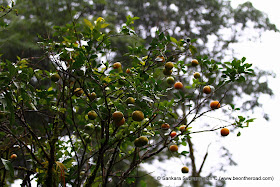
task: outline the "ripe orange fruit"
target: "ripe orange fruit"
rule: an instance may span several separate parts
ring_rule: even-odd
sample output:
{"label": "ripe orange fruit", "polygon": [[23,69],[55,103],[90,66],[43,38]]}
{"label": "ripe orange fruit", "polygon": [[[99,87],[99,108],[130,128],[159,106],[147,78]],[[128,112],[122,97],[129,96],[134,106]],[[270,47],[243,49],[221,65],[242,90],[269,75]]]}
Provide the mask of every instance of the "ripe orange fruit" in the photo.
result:
{"label": "ripe orange fruit", "polygon": [[77,88],[74,90],[74,94],[78,97],[79,97],[84,93],[82,88]]}
{"label": "ripe orange fruit", "polygon": [[114,70],[115,69],[118,69],[122,67],[120,66],[122,66],[120,62],[115,62],[113,65]]}
{"label": "ripe orange fruit", "polygon": [[177,152],[178,150],[178,146],[176,145],[171,145],[169,148],[170,151],[173,152]]}
{"label": "ripe orange fruit", "polygon": [[177,89],[182,89],[183,88],[183,84],[181,82],[177,82],[174,84],[174,88]]}
{"label": "ripe orange fruit", "polygon": [[189,172],[189,168],[185,166],[184,167],[183,166],[181,170],[182,172],[183,173],[188,173]]}
{"label": "ripe orange fruit", "polygon": [[97,118],[97,113],[96,112],[92,110],[93,111],[89,111],[88,114],[88,118],[91,120],[93,120]]}
{"label": "ripe orange fruit", "polygon": [[132,73],[131,72],[131,71],[128,67],[126,70],[127,75],[128,74]]}
{"label": "ripe orange fruit", "polygon": [[192,67],[193,66],[196,66],[200,63],[195,59],[194,58],[191,62]]}
{"label": "ripe orange fruit", "polygon": [[115,111],[112,115],[113,120],[116,121],[121,121],[122,120],[124,116],[122,112],[118,111]]}
{"label": "ripe orange fruit", "polygon": [[142,111],[134,111],[132,114],[132,118],[134,121],[138,121],[139,122],[143,120],[144,119],[144,115]]}
{"label": "ripe orange fruit", "polygon": [[162,56],[157,56],[155,60],[155,61],[160,62],[165,62],[165,58]]}
{"label": "ripe orange fruit", "polygon": [[119,121],[114,121],[115,125],[118,127],[119,127],[125,123],[125,118],[124,117]]}
{"label": "ripe orange fruit", "polygon": [[175,137],[177,135],[176,131],[172,131],[170,134],[171,138]]}
{"label": "ripe orange fruit", "polygon": [[193,75],[195,79],[199,79],[200,77],[200,73],[199,72],[195,72],[194,75]]}
{"label": "ripe orange fruit", "polygon": [[216,109],[220,108],[220,104],[219,101],[212,101],[210,104],[211,109]]}
{"label": "ripe orange fruit", "polygon": [[161,129],[166,130],[167,130],[171,127],[170,126],[168,123],[164,123],[163,125],[162,123]]}
{"label": "ripe orange fruit", "polygon": [[167,70],[171,70],[174,66],[173,62],[167,62],[165,65],[165,69]]}
{"label": "ripe orange fruit", "polygon": [[180,131],[182,132],[186,131],[186,125],[181,125],[179,128]]}
{"label": "ripe orange fruit", "polygon": [[222,136],[227,136],[229,133],[229,129],[225,128],[222,128],[220,132]]}
{"label": "ripe orange fruit", "polygon": [[164,75],[168,75],[168,76],[172,74],[172,70],[164,69],[163,72]]}
{"label": "ripe orange fruit", "polygon": [[204,86],[203,89],[203,93],[208,94],[212,93],[211,92],[211,87],[209,86]]}
{"label": "ripe orange fruit", "polygon": [[9,157],[12,159],[16,159],[17,157],[17,155],[15,154],[13,154]]}
{"label": "ripe orange fruit", "polygon": [[55,73],[51,75],[51,81],[56,82],[60,79],[60,78],[59,74]]}

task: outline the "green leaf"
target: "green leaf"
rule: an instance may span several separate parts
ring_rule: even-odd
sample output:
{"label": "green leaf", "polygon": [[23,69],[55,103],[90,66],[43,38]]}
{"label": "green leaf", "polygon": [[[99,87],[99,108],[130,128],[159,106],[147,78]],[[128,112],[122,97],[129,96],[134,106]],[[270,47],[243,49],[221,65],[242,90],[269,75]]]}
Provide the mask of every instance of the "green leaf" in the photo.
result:
{"label": "green leaf", "polygon": [[246,121],[244,120],[246,119],[242,116],[238,116],[240,122]]}
{"label": "green leaf", "polygon": [[238,132],[237,136],[239,137],[241,134],[241,132]]}
{"label": "green leaf", "polygon": [[177,40],[173,37],[170,37],[170,40],[175,43],[177,44]]}
{"label": "green leaf", "polygon": [[188,156],[186,155],[190,152],[186,151],[183,151],[179,154],[186,156]]}
{"label": "green leaf", "polygon": [[8,160],[1,158],[1,160],[6,170],[9,171],[11,178],[14,178],[14,168],[12,166],[11,162]]}
{"label": "green leaf", "polygon": [[94,27],[90,21],[86,19],[84,19],[85,24],[86,24],[92,31]]}
{"label": "green leaf", "polygon": [[195,55],[197,52],[196,46],[195,48],[193,45],[191,45],[189,46],[190,52],[193,54],[191,55]]}
{"label": "green leaf", "polygon": [[191,39],[191,41],[189,42],[193,43],[197,41],[197,39]]}
{"label": "green leaf", "polygon": [[162,40],[164,37],[164,35],[162,31],[161,34],[159,36],[159,40]]}
{"label": "green leaf", "polygon": [[105,23],[101,25],[101,28],[105,28],[110,25]]}
{"label": "green leaf", "polygon": [[237,81],[240,82],[245,82],[245,77],[244,76],[240,76]]}
{"label": "green leaf", "polygon": [[9,65],[7,65],[9,73],[10,73],[10,77],[11,79],[14,75],[15,77],[16,71],[16,69],[14,65],[9,61],[7,61],[7,64]]}
{"label": "green leaf", "polygon": [[5,100],[7,104],[7,108],[9,109],[10,113],[10,124],[13,125],[14,125],[15,121],[15,115],[14,108],[13,104],[12,95],[10,92],[6,92],[6,94],[4,94]]}
{"label": "green leaf", "polygon": [[141,187],[146,187],[147,186],[145,181],[143,180],[141,180],[140,183]]}
{"label": "green leaf", "polygon": [[251,122],[255,122],[253,121],[257,118],[251,118],[253,119],[249,119],[244,122],[250,123]]}
{"label": "green leaf", "polygon": [[234,111],[235,107],[233,104],[229,104]]}

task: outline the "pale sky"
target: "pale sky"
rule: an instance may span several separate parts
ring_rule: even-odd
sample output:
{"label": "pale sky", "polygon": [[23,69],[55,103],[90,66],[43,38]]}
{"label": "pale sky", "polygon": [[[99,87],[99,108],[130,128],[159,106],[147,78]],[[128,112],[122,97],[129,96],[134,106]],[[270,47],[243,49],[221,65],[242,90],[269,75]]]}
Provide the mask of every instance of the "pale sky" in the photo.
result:
{"label": "pale sky", "polygon": [[[224,177],[273,177],[273,181],[264,180],[260,181],[228,180],[226,187],[244,187],[261,187],[265,186],[272,187],[280,187],[280,153],[278,144],[280,141],[280,136],[277,134],[280,132],[279,117],[280,95],[279,78],[277,75],[275,79],[269,78],[269,85],[273,90],[275,95],[273,98],[266,96],[261,96],[260,100],[263,105],[262,109],[256,111],[251,115],[257,119],[250,127],[241,131],[242,135],[236,138],[236,134],[231,134],[227,137],[223,139],[220,143],[229,149],[238,165],[231,167],[226,167],[227,173],[221,173],[217,176]],[[272,32],[264,32],[262,36],[258,41],[249,41],[236,44],[233,47],[239,58],[246,57],[248,63],[253,63],[254,67],[258,67],[264,70],[272,71],[278,75],[280,74],[280,62],[279,57],[280,33]],[[272,23],[276,24],[280,30],[280,15],[279,10],[280,0],[251,0],[254,6],[268,15]],[[154,172],[152,176],[159,176],[166,173],[162,170],[170,167],[168,176],[182,176],[181,172],[176,170],[176,168],[181,168],[185,161],[178,158],[171,158],[166,164],[156,161],[154,167],[150,165],[149,172]],[[205,136],[199,134],[192,139],[201,137],[201,141],[213,142],[209,149],[209,155],[205,165],[205,169],[210,168],[221,160],[215,152],[218,145],[215,145],[215,139],[209,135]],[[173,186],[180,185],[181,181],[164,181],[159,181],[165,186]],[[202,146],[196,146],[197,150],[200,151],[202,156],[205,153],[208,143],[206,143]],[[265,121],[262,116],[262,110],[269,114],[270,121]],[[246,2],[241,0],[232,0],[233,7],[236,7],[238,4]],[[162,166],[159,170],[158,166]]]}
{"label": "pale sky", "polygon": [[[264,187],[262,186],[276,187],[280,187],[280,175],[279,171],[280,165],[280,153],[278,144],[280,141],[280,137],[277,132],[280,132],[279,119],[280,92],[279,83],[280,67],[279,53],[280,33],[270,32],[265,32],[260,40],[256,42],[247,42],[236,44],[234,47],[240,55],[240,57],[245,56],[249,62],[262,69],[272,71],[277,74],[275,79],[269,79],[269,86],[273,89],[275,96],[272,98],[264,96],[260,97],[260,100],[263,104],[263,110],[270,115],[270,121],[266,121],[256,112],[255,114],[257,119],[255,123],[251,125],[251,127],[242,131],[242,136],[230,142],[230,147],[238,166],[230,168],[228,174],[235,176],[251,176],[274,177],[274,181],[228,181],[227,187],[245,186]],[[271,21],[277,25],[278,29],[280,29],[280,17],[279,10],[280,0],[250,0],[256,8],[266,13],[269,17]],[[240,0],[236,0],[232,1],[233,6],[234,4],[245,2]]]}

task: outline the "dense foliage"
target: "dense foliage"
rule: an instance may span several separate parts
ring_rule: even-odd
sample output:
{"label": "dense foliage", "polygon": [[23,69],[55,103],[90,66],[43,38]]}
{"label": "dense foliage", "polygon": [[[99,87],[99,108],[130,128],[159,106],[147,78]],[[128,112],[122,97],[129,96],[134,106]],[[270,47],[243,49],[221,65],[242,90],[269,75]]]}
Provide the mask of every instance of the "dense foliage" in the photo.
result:
{"label": "dense foliage", "polygon": [[[229,126],[233,128],[243,128],[254,119],[245,119],[242,115],[232,121],[227,122],[222,126],[201,131],[192,131],[191,126],[194,121],[205,114],[227,106],[223,101],[227,91],[220,97],[215,96],[215,92],[234,82],[244,82],[244,75],[254,75],[250,64],[245,63],[245,59],[222,63],[211,60],[206,56],[197,60],[191,60],[196,50],[189,38],[178,40],[163,32],[157,31],[157,35],[147,48],[142,45],[131,47],[126,55],[131,59],[129,69],[123,69],[122,63],[107,61],[106,57],[111,53],[111,38],[118,37],[137,37],[134,31],[130,26],[136,18],[128,16],[127,21],[118,34],[107,30],[108,25],[103,18],[99,18],[93,23],[85,19],[84,25],[79,27],[74,24],[69,24],[65,27],[55,27],[55,34],[56,40],[46,38],[41,44],[52,67],[50,71],[43,69],[39,63],[33,63],[29,60],[20,58],[15,62],[6,61],[1,63],[1,139],[2,143],[1,152],[3,166],[1,180],[4,184],[14,179],[14,170],[18,171],[15,177],[23,179],[23,184],[29,184],[31,175],[37,178],[37,183],[56,187],[58,183],[65,184],[90,186],[94,184],[111,185],[133,184],[138,177],[136,168],[143,162],[169,148],[169,151],[174,152],[174,156],[188,156],[188,152],[178,150],[177,145],[185,145],[191,134],[217,130]],[[176,111],[183,102],[188,109],[188,114],[181,116],[176,115]],[[200,71],[199,78],[196,74],[186,87],[179,80],[193,75],[194,71]],[[203,87],[207,85],[212,85],[210,92],[204,92]],[[221,77],[209,78],[209,75],[221,72]],[[187,61],[180,60],[178,56],[188,56]],[[170,123],[169,128],[162,128],[162,124]],[[9,158],[12,153],[16,153],[17,158]],[[214,97],[217,101],[209,106],[210,102]],[[173,131],[177,131],[177,136],[171,135]],[[172,75],[174,80],[167,81]],[[232,110],[237,110],[232,104]]]}

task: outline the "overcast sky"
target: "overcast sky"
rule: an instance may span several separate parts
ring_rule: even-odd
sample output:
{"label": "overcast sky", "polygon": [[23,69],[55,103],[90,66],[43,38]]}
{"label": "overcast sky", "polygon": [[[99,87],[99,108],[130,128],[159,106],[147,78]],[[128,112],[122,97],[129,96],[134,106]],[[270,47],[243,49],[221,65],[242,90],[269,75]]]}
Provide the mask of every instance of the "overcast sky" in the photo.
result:
{"label": "overcast sky", "polygon": [[[258,99],[263,103],[263,108],[255,111],[252,115],[257,120],[248,128],[242,129],[240,137],[236,137],[236,133],[230,135],[222,140],[221,144],[228,148],[233,155],[233,159],[239,164],[234,167],[227,167],[227,172],[218,174],[222,177],[273,177],[273,181],[252,181],[237,180],[231,181],[227,180],[227,187],[245,186],[248,187],[261,187],[265,186],[272,187],[280,187],[280,155],[279,146],[280,138],[279,134],[280,130],[279,117],[280,96],[279,77],[275,78],[268,78],[269,85],[273,90],[275,94],[272,98],[268,96],[262,96]],[[261,38],[256,41],[246,41],[233,45],[238,58],[246,57],[248,63],[253,63],[254,67],[269,71],[273,71],[276,75],[280,74],[280,62],[279,57],[280,33],[276,33],[272,31],[263,33]],[[254,6],[268,15],[272,23],[276,24],[278,29],[280,29],[280,15],[279,10],[280,0],[251,0]],[[150,165],[149,169],[153,176],[167,175],[164,169],[168,169],[169,176],[182,176],[179,171],[175,172],[177,168],[181,168],[184,164],[184,160],[174,157],[167,161],[168,164],[156,161],[154,166]],[[205,169],[214,165],[220,161],[220,159],[215,152],[216,150],[215,140],[209,134],[201,141],[205,141],[214,142],[209,149],[209,155],[206,164]],[[165,181],[161,180],[162,184],[169,186],[181,185],[181,181]],[[246,2],[242,0],[232,0],[233,7],[236,7],[238,4]],[[268,122],[263,119],[263,111],[269,114],[270,120]],[[199,146],[199,150],[202,154],[202,157],[206,150],[205,143],[204,147]],[[201,137],[202,134],[196,135]],[[248,36],[252,34],[248,32]]]}
{"label": "overcast sky", "polygon": [[[257,120],[251,127],[242,131],[242,136],[236,139],[230,143],[232,152],[235,160],[239,166],[230,168],[228,173],[237,176],[259,176],[266,177],[273,176],[275,181],[229,181],[227,187],[244,186],[264,187],[262,186],[276,187],[280,187],[280,174],[279,170],[280,166],[280,153],[279,149],[280,135],[279,137],[280,127],[279,121],[280,91],[279,86],[280,62],[279,57],[280,33],[270,32],[265,32],[259,41],[251,42],[245,42],[237,44],[234,47],[239,54],[239,57],[245,56],[249,62],[262,69],[272,71],[277,74],[275,79],[269,79],[269,85],[273,90],[276,95],[272,98],[265,96],[260,97],[260,100],[263,104],[263,110],[270,115],[270,121],[265,121],[261,115],[261,111],[255,113]],[[265,1],[261,0],[250,0],[256,8],[267,13],[271,21],[277,25],[278,29],[280,29],[280,17],[279,10],[280,0],[269,0]],[[245,2],[240,0],[233,0],[231,5],[235,6],[239,3]]]}

